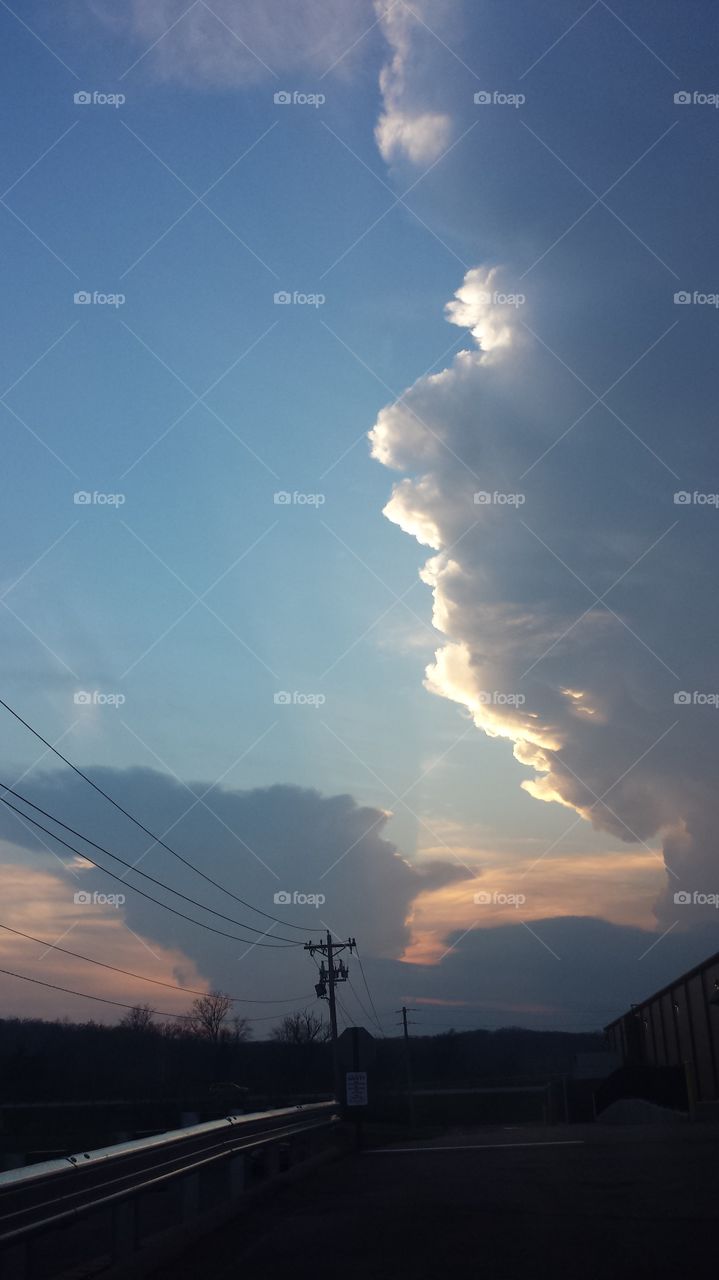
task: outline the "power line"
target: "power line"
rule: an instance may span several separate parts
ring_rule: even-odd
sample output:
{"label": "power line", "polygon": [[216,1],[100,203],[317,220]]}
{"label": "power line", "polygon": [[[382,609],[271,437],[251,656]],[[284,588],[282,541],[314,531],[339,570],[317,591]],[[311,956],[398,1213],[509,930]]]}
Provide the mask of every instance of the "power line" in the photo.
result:
{"label": "power line", "polygon": [[357,958],[359,963],[361,974],[374,1016],[375,1021],[382,1037],[384,1034],[369,987],[365,973],[361,957],[359,951],[355,948],[357,952]]}
{"label": "power line", "polygon": [[241,898],[225,886],[215,880],[182,856],[155,834],[130,812],[105,791],[25,720],[8,704],[0,698],[0,706],[4,707],[7,711],[99,794],[136,825],[157,844],[161,845],[173,856],[213,886],[256,913],[287,927],[306,934],[307,929],[290,923],[270,914]]}
{"label": "power line", "polygon": [[342,1014],[345,1022],[345,1026],[348,1027],[352,1025],[351,1019],[349,1015],[345,1006],[338,996],[336,994],[336,1000]]}
{"label": "power line", "polygon": [[[237,926],[259,932],[255,926],[237,920],[216,909],[209,907],[190,896],[175,889],[158,878],[138,869],[134,864],[128,862],[124,859],[65,823],[50,812],[43,809],[12,788],[0,783],[0,789],[11,794],[28,806],[94,848],[118,862],[129,870],[149,880],[168,891],[197,907],[221,918]],[[275,935],[278,940],[296,946],[301,944],[280,935]],[[29,815],[20,814],[29,821],[34,821]],[[46,832],[54,838],[60,841],[60,837],[56,836],[51,832]],[[0,797],[11,809],[15,807]],[[127,883],[123,877],[119,877],[123,883]],[[81,853],[80,856],[87,857],[87,855]],[[14,811],[21,813],[20,809]],[[105,872],[105,868],[99,868]],[[46,831],[44,827],[39,828]],[[105,873],[112,875],[109,871]],[[100,864],[94,863],[97,867]],[[246,942],[247,939],[240,939]],[[255,945],[263,945],[258,943]]]}
{"label": "power line", "polygon": [[[70,950],[55,943],[51,943],[23,932],[0,921],[0,928],[52,950],[57,950],[67,955],[124,975],[170,989],[180,991],[199,996],[213,994],[197,989],[193,989],[152,978],[146,975],[135,973],[91,957]],[[283,1004],[309,1000],[311,995],[263,1000],[252,998],[229,996],[231,1000],[236,1003]]]}
{"label": "power line", "polygon": [[[285,949],[301,945],[293,942],[280,942],[276,945],[234,935],[194,918],[159,900],[138,887],[127,882],[120,876],[99,864],[82,851],[78,850],[62,838],[13,805],[0,795],[0,802],[18,814],[24,822],[29,822],[79,857],[83,858],[105,874],[118,881],[126,887],[173,914],[217,935],[254,946],[263,946],[272,949]],[[140,871],[136,873],[154,881],[154,877]],[[183,898],[187,895],[178,894]],[[179,891],[171,890],[174,894]]]}
{"label": "power line", "polygon": [[367,1022],[371,1024],[373,1023],[372,1015],[367,1010],[353,984],[349,976],[347,980],[355,1000]]}
{"label": "power line", "polygon": [[[54,990],[122,1008],[133,1010],[136,1006],[83,992],[70,989],[35,978],[0,968],[0,973],[9,976],[36,984]],[[191,1015],[157,1010],[152,1009],[150,1013],[165,1017],[174,1017],[183,1020],[191,1020]]]}
{"label": "power line", "polygon": [[[138,1006],[102,997],[97,996],[84,992],[70,989],[35,978],[0,968],[0,973],[54,990],[113,1006],[132,1010]],[[192,1021],[192,1015],[149,1009],[148,1012],[157,1016],[177,1018],[183,1020]],[[273,1020],[280,1015],[274,1014],[255,1018],[243,1019],[250,1022]]]}

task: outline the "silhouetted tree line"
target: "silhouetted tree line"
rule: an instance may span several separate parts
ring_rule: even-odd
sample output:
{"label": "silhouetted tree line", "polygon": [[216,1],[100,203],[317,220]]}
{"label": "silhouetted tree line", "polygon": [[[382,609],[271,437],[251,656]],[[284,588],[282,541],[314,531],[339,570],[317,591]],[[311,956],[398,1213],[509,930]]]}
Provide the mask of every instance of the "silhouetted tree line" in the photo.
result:
{"label": "silhouetted tree line", "polygon": [[[410,1042],[415,1083],[418,1087],[468,1087],[513,1082],[517,1084],[529,1083],[567,1074],[571,1070],[576,1054],[584,1052],[600,1052],[608,1047],[602,1031],[574,1033],[509,1027],[493,1030],[451,1031],[431,1036],[414,1036]],[[400,1046],[394,1039],[390,1043],[396,1060]]]}
{"label": "silhouetted tree line", "polygon": [[[240,1110],[243,1098],[276,1101],[283,1096],[329,1093],[332,1087],[332,1063],[325,1022],[310,1009],[289,1016],[263,1041],[251,1040],[249,1023],[232,1018],[220,992],[196,1001],[189,1021],[158,1024],[146,1008],[133,1009],[118,1025],[32,1019],[0,1019],[0,1103],[109,1101],[163,1098],[194,1100],[214,1094],[220,1108]],[[484,1083],[545,1079],[569,1071],[575,1054],[606,1047],[602,1033],[570,1033],[509,1028],[415,1036],[410,1043],[416,1087],[467,1087]],[[402,1089],[404,1065],[402,1040],[377,1040],[377,1061],[372,1073],[374,1089]]]}

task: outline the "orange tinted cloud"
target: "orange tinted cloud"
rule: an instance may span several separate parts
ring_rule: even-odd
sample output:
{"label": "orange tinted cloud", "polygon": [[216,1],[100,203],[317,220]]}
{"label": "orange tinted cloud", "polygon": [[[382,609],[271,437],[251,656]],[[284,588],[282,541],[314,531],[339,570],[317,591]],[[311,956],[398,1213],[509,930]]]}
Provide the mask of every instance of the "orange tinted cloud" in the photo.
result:
{"label": "orange tinted cloud", "polygon": [[559,916],[595,916],[620,925],[653,928],[657,925],[652,909],[666,877],[661,854],[641,848],[597,853],[573,853],[569,855],[494,859],[482,855],[483,868],[476,878],[423,894],[415,901],[412,919],[412,940],[402,959],[415,964],[438,963],[451,944],[451,935],[479,928],[488,928]]}
{"label": "orange tinted cloud", "polygon": [[[206,990],[208,985],[192,963],[180,950],[164,947],[142,938],[127,927],[121,911],[108,903],[74,902],[74,895],[82,889],[82,879],[16,863],[3,864],[3,901],[0,920],[13,928],[81,954],[162,981]],[[37,979],[128,1004],[146,1004],[166,1013],[186,1013],[194,997],[98,967],[0,929],[0,966]],[[56,1018],[68,1015],[72,1020],[116,1022],[125,1011],[31,984],[0,974],[0,1015],[5,1016]]]}

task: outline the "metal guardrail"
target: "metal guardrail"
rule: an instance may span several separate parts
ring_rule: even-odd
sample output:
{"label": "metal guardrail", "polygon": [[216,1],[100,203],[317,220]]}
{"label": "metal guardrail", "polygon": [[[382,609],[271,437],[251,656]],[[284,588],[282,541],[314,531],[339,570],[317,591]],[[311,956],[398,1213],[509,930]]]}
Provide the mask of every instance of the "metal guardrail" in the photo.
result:
{"label": "metal guardrail", "polygon": [[337,1104],[328,1102],[247,1115],[234,1116],[0,1174],[0,1272],[5,1280],[50,1280],[82,1264],[84,1276],[101,1271],[121,1275],[123,1266],[140,1276],[142,1262],[167,1249],[173,1237],[197,1235],[229,1217],[244,1194],[320,1151],[336,1124]]}

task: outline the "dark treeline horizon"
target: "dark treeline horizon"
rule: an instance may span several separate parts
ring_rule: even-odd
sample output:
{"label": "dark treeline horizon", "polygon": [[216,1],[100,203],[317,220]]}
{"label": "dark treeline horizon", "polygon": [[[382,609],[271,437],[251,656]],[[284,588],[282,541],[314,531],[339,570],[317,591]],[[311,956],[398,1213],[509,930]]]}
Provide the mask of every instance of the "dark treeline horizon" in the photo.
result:
{"label": "dark treeline horizon", "polygon": [[[242,1102],[242,1089],[251,1097],[273,1100],[280,1095],[332,1093],[331,1048],[321,1034],[293,1040],[293,1027],[277,1028],[264,1039],[250,1039],[244,1026],[230,1024],[216,1040],[184,1025],[150,1023],[147,1027],[17,1017],[0,1019],[0,1103],[84,1102],[206,1097],[220,1086],[228,1101]],[[411,1037],[411,1052],[416,1087],[466,1087],[492,1081],[544,1079],[570,1073],[576,1053],[606,1049],[604,1032],[548,1031],[509,1026],[496,1029],[451,1030]],[[377,1040],[377,1061],[372,1073],[376,1087],[390,1091],[404,1088],[404,1047],[400,1035]]]}

